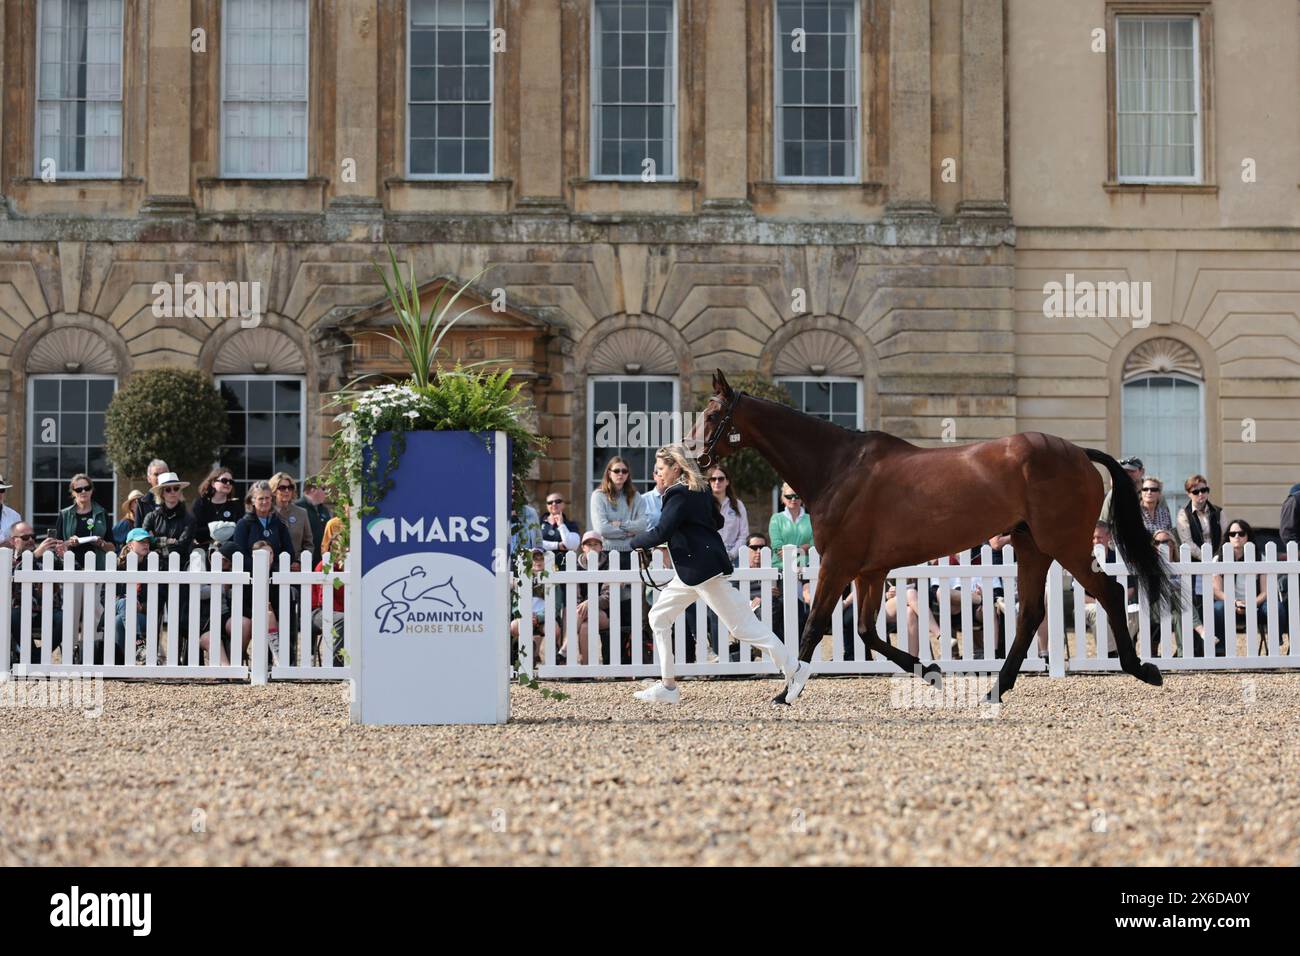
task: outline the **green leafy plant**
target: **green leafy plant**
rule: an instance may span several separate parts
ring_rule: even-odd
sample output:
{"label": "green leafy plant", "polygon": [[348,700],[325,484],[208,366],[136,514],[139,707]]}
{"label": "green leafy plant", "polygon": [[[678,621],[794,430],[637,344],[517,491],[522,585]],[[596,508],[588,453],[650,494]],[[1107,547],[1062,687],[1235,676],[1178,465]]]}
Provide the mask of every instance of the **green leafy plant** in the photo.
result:
{"label": "green leafy plant", "polygon": [[[724,460],[723,464],[731,478],[733,488],[739,495],[756,496],[765,494],[782,479],[771,466],[755,450],[746,448]],[[793,407],[793,400],[786,388],[756,371],[743,371],[729,376],[729,381],[735,391],[741,391],[788,406]],[[712,396],[711,391],[697,395],[700,409],[704,407]]]}
{"label": "green leafy plant", "polygon": [[105,443],[108,456],[118,471],[128,476],[142,477],[150,461],[156,458],[166,461],[173,471],[184,473],[207,468],[218,458],[228,432],[227,408],[211,378],[197,370],[161,368],[142,371],[131,376],[109,403],[105,418]]}

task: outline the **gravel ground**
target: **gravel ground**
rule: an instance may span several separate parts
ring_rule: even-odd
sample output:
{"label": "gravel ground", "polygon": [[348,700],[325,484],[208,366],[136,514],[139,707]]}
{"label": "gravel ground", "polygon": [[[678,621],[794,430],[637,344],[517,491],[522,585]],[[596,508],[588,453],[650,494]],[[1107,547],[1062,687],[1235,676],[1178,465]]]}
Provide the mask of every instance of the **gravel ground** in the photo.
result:
{"label": "gravel ground", "polygon": [[345,688],[329,684],[267,686],[106,682],[102,716],[87,720],[78,710],[0,707],[0,864],[1192,864],[1300,864],[1300,749],[1296,745],[1300,674],[1168,675],[1162,690],[1119,676],[1024,677],[997,716],[981,717],[978,708],[896,708],[906,687],[887,678],[813,679],[803,699],[789,710],[770,706],[775,680],[684,681],[681,707],[651,709],[631,699],[630,682],[567,683],[572,699],[557,703],[516,687],[512,722],[504,727],[376,728],[349,724]]}

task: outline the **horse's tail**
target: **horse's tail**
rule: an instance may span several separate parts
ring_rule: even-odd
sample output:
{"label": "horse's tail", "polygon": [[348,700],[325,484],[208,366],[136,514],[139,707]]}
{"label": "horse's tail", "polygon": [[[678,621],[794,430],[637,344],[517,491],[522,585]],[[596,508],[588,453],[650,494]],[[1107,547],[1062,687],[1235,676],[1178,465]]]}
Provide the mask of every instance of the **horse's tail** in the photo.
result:
{"label": "horse's tail", "polygon": [[1181,609],[1181,597],[1174,581],[1165,571],[1163,559],[1155,546],[1142,518],[1138,496],[1130,477],[1113,457],[1099,450],[1084,449],[1088,459],[1107,468],[1112,480],[1111,505],[1109,519],[1118,554],[1135,574],[1150,603],[1152,612],[1158,614],[1162,606],[1167,605],[1175,612]]}

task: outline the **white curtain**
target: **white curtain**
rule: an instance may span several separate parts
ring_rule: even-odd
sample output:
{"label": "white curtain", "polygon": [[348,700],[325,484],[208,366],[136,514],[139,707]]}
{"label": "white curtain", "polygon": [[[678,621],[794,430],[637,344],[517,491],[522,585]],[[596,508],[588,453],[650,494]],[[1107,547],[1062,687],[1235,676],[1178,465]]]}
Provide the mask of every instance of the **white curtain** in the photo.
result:
{"label": "white curtain", "polygon": [[1193,18],[1154,18],[1122,17],[1117,19],[1117,126],[1119,175],[1124,178],[1190,178],[1196,175],[1196,141],[1198,118],[1196,84],[1195,26]]}
{"label": "white curtain", "polygon": [[1204,473],[1203,448],[1204,425],[1201,412],[1201,384],[1168,376],[1149,376],[1123,384],[1122,455],[1135,455],[1142,459],[1146,475],[1160,478],[1171,515],[1188,502],[1183,485],[1187,477],[1197,473]]}

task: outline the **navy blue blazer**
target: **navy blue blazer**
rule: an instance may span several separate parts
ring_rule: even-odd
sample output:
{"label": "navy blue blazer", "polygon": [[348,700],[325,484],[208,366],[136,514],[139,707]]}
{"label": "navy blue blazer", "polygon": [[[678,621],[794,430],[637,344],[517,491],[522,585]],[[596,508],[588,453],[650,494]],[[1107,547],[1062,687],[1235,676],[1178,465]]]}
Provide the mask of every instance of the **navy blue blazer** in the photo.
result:
{"label": "navy blue blazer", "polygon": [[235,549],[244,555],[245,570],[252,570],[252,545],[259,540],[267,540],[274,547],[274,556],[270,562],[273,571],[278,567],[279,555],[288,552],[295,561],[299,556],[293,553],[290,534],[287,527],[273,512],[269,519],[267,528],[263,529],[259,520],[255,513],[247,512],[236,524],[233,538]]}
{"label": "navy blue blazer", "polygon": [[733,567],[719,532],[725,522],[710,491],[691,491],[685,484],[674,484],[662,494],[662,510],[654,529],[637,535],[629,542],[632,549],[648,549],[667,543],[677,575],[688,585],[698,585],[720,574],[732,574]]}

